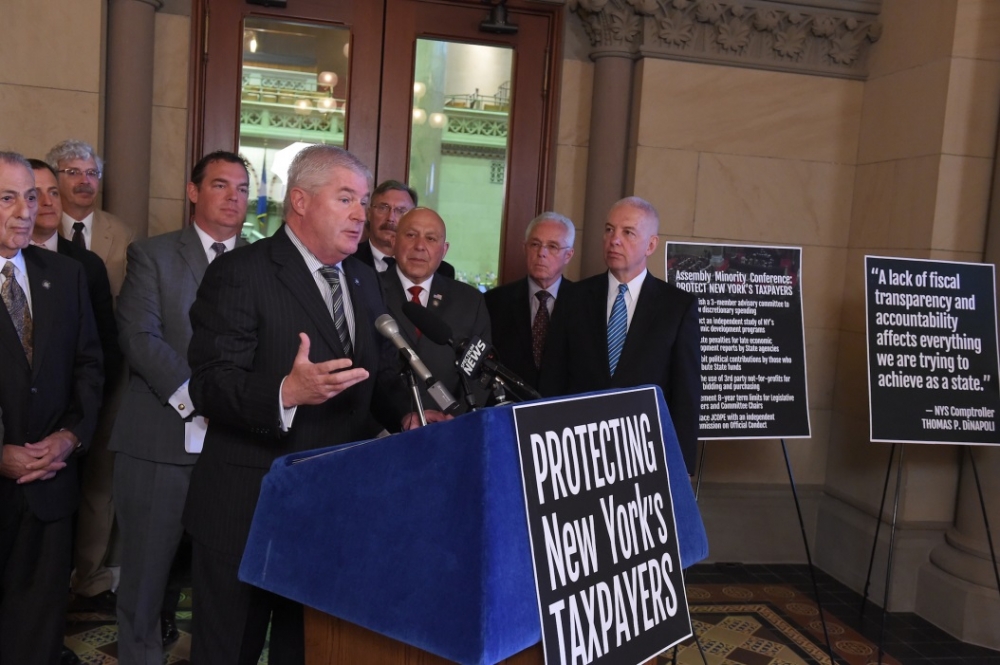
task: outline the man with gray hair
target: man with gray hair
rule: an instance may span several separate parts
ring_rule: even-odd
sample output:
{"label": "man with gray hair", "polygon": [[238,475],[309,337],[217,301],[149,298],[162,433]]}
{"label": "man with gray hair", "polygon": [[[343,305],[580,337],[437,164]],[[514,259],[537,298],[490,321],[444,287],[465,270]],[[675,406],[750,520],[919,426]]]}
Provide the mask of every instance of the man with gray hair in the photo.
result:
{"label": "man with gray hair", "polygon": [[399,430],[406,398],[396,389],[395,352],[391,344],[377,334],[373,321],[386,311],[375,271],[353,257],[361,237],[371,185],[371,173],[353,154],[336,147],[316,144],[301,151],[291,163],[284,207],[285,224],[271,237],[217,259],[208,267],[190,315],[193,331],[188,357],[193,371],[189,386],[196,408],[209,422],[203,451],[192,472],[183,522],[193,539],[193,636],[191,658],[194,663],[257,663],[271,619],[269,651],[272,662],[304,663],[302,605],[238,581],[237,573],[264,475],[276,457],[309,449],[371,438],[383,427]]}
{"label": "man with gray hair", "polygon": [[526,229],[524,247],[528,272],[527,277],[493,289],[484,294],[492,325],[492,340],[502,362],[532,387],[537,388],[540,370],[542,366],[547,333],[562,288],[570,284],[569,280],[563,278],[563,273],[574,254],[575,227],[570,220],[556,212],[544,212],[532,220]]}
{"label": "man with gray hair", "polygon": [[112,214],[99,210],[96,206],[98,187],[103,176],[104,166],[102,159],[88,143],[69,138],[57,144],[46,154],[46,162],[58,173],[58,183],[63,210],[61,235],[78,245],[99,255],[105,263],[107,269],[113,296],[117,297],[124,279],[127,247],[131,243],[134,233],[132,229]]}
{"label": "man with gray hair", "polygon": [[699,423],[701,383],[700,327],[697,298],[649,274],[646,262],[658,246],[659,217],[654,207],[640,197],[628,197],[615,203],[608,214],[603,237],[604,258],[609,270],[577,283],[561,305],[562,313],[551,328],[546,368],[541,377],[540,391],[545,397],[651,384],[659,385],[662,390],[689,473],[694,471]]}
{"label": "man with gray hair", "polygon": [[0,406],[3,432],[0,459],[0,664],[49,665],[59,661],[66,607],[66,586],[71,564],[72,517],[78,503],[77,459],[89,444],[96,425],[102,390],[102,354],[83,267],[73,259],[29,245],[37,211],[37,190],[31,165],[18,153],[0,152],[0,305]]}
{"label": "man with gray hair", "polygon": [[[72,606],[73,610],[114,612],[117,600],[113,590],[114,576],[109,558],[113,549],[114,508],[112,494],[113,455],[108,450],[108,442],[125,383],[124,363],[118,363],[119,371],[106,376],[106,396],[97,434],[83,466],[83,499],[78,517],[74,546],[74,570],[70,585],[75,595]],[[56,173],[62,212],[59,234],[77,247],[96,253],[105,264],[112,297],[117,298],[125,276],[126,251],[133,238],[133,230],[116,217],[96,208],[98,187],[103,174],[103,162],[92,146],[80,140],[68,139],[59,143],[48,152],[45,160]]]}

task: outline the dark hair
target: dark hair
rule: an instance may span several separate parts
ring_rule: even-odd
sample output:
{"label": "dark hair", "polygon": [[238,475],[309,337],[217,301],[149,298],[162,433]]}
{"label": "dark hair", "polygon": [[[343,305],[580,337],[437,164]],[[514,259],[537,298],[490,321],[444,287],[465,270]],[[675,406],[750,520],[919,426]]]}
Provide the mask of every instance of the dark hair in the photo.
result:
{"label": "dark hair", "polygon": [[376,197],[389,191],[401,191],[408,194],[413,202],[414,206],[418,206],[418,196],[415,190],[404,183],[399,181],[390,179],[383,182],[377,186],[372,194],[371,199],[373,202]]}
{"label": "dark hair", "polygon": [[191,182],[199,188],[204,178],[206,169],[209,164],[219,161],[241,165],[247,173],[249,181],[249,171],[246,160],[241,156],[235,153],[228,151],[219,150],[208,154],[201,158],[196,164],[192,170],[191,175]]}
{"label": "dark hair", "polygon": [[48,163],[42,160],[32,158],[28,158],[28,162],[33,170],[48,170],[54,177],[58,179],[56,172]]}

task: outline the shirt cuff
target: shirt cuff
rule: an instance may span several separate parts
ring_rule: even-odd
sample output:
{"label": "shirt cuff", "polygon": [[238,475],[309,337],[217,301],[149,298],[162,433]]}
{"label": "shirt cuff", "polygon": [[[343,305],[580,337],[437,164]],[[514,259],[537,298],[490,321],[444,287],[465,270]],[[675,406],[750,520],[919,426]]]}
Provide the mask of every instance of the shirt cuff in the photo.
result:
{"label": "shirt cuff", "polygon": [[287,432],[291,428],[297,410],[297,406],[286,408],[282,406],[282,390],[284,382],[287,377],[284,378],[279,386],[279,397],[278,401],[279,409],[279,418],[282,432]]}
{"label": "shirt cuff", "polygon": [[185,381],[171,396],[168,400],[169,405],[173,407],[178,414],[183,419],[187,419],[195,414],[195,409],[188,389],[189,385],[189,381]]}

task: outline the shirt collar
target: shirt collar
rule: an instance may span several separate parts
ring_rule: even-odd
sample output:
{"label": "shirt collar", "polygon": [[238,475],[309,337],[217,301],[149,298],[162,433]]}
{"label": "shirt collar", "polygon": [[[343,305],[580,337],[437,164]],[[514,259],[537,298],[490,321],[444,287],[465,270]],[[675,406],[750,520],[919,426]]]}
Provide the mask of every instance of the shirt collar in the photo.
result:
{"label": "shirt collar", "polygon": [[26,267],[23,252],[19,250],[15,256],[9,259],[0,256],[0,270],[9,262],[13,263],[16,269],[15,274],[19,274],[26,278],[27,276]]}
{"label": "shirt collar", "polygon": [[83,222],[85,232],[91,232],[94,218],[94,212],[92,212],[81,220],[76,220],[63,211],[62,218],[62,225],[63,235],[68,238],[72,236],[73,230],[73,225],[78,221]]}
{"label": "shirt collar", "polygon": [[[626,284],[628,292],[633,300],[637,298],[645,278],[648,273],[648,269],[644,269],[641,273],[631,280]],[[612,294],[617,296],[619,282],[609,270],[608,274],[609,280],[609,298]]]}
{"label": "shirt collar", "polygon": [[226,247],[226,251],[232,251],[235,247],[236,241],[238,236],[236,235],[224,241],[218,241],[213,238],[200,227],[196,220],[193,221],[193,226],[200,240],[209,262],[216,257],[215,251],[212,249],[212,245],[217,242],[221,242]]}
{"label": "shirt collar", "polygon": [[58,243],[59,233],[53,233],[50,237],[41,243],[37,243],[32,240],[30,244],[52,251],[58,251]]}
{"label": "shirt collar", "polygon": [[397,262],[395,269],[405,292],[409,293],[409,288],[415,286],[419,286],[428,293],[430,292],[434,276],[433,274],[421,284],[416,284],[404,275],[401,270]]}
{"label": "shirt collar", "polygon": [[[287,223],[284,227],[286,232],[293,244],[298,250],[302,256],[310,273],[313,274],[325,266],[301,241]],[[334,265],[339,272],[343,273],[341,261]]]}
{"label": "shirt collar", "polygon": [[552,298],[557,298],[558,291],[561,285],[562,279],[561,274],[554,283],[549,287],[544,289],[533,280],[530,276],[528,277],[529,295],[529,299],[535,298],[535,294],[542,290],[548,291]]}

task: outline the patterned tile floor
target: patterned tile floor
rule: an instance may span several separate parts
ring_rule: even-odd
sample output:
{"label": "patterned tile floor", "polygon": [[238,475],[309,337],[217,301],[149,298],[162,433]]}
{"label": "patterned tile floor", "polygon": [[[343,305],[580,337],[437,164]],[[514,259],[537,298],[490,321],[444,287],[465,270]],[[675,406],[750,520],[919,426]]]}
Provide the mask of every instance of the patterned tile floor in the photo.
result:
{"label": "patterned tile floor", "polygon": [[[693,638],[677,647],[676,664],[685,665],[830,665],[807,565],[699,564],[686,572],[688,598],[696,634],[704,652],[704,661]],[[1000,665],[1000,653],[958,641],[912,613],[889,613],[886,618],[883,663],[887,665]],[[863,619],[859,619],[861,596],[817,569],[816,575],[837,665],[868,665],[877,662],[877,646],[882,612],[870,602]],[[69,613],[65,643],[88,665],[117,665],[117,629],[112,615],[99,613]],[[189,595],[184,595],[177,622],[182,635],[163,660],[169,665],[189,665],[191,611]],[[672,665],[675,656],[669,651],[657,658],[657,665]],[[259,663],[267,664],[266,652]]]}

